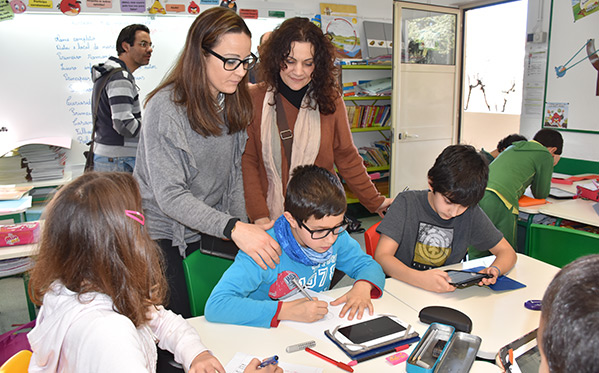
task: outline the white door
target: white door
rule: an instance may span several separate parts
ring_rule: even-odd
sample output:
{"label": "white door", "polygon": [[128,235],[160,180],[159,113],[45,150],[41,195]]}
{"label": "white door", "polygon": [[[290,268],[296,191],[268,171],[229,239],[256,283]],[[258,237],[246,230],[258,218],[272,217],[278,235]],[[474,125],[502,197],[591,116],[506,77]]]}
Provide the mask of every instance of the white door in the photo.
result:
{"label": "white door", "polygon": [[393,136],[392,149],[391,198],[407,187],[413,190],[428,188],[427,173],[436,158],[445,147],[457,142],[457,130],[459,102],[459,73],[461,50],[461,11],[456,9],[396,1],[394,7],[393,89],[392,106]]}

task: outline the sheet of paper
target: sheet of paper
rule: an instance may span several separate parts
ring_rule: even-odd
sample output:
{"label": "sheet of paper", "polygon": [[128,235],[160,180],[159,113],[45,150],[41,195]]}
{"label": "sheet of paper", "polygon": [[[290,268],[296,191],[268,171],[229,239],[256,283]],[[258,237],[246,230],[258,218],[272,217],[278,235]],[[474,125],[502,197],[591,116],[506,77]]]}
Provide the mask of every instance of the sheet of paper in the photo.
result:
{"label": "sheet of paper", "polygon": [[[261,360],[260,357],[249,355],[238,351],[225,367],[227,373],[243,373],[245,369],[251,360],[255,357]],[[281,360],[278,365],[283,369],[285,373],[321,373],[323,372],[322,368],[319,368],[287,363]]]}
{"label": "sheet of paper", "polygon": [[583,183],[577,184],[582,187],[583,187],[592,191],[598,190],[599,188],[598,184],[595,182],[587,182]]}
{"label": "sheet of paper", "polygon": [[[331,330],[340,325],[349,325],[368,320],[382,316],[376,313],[371,316],[366,311],[359,321],[356,317],[351,321],[347,320],[347,318],[340,318],[339,316],[344,304],[333,306],[329,304],[335,299],[322,294],[314,292],[308,289],[308,292],[313,298],[316,297],[320,300],[325,301],[329,303],[328,310],[328,314],[322,319],[316,322],[308,323],[284,320],[280,322],[289,326],[295,329],[319,339],[325,341],[329,340],[324,333],[325,330]],[[288,299],[285,299],[285,301],[300,299],[304,296],[298,293]]]}

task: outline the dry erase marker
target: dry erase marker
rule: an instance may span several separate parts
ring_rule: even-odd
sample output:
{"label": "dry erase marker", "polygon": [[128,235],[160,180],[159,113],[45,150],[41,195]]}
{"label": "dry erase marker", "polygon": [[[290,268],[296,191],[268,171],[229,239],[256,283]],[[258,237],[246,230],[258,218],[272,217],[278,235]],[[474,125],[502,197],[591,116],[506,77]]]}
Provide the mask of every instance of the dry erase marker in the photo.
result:
{"label": "dry erase marker", "polygon": [[278,363],[278,359],[279,359],[277,355],[275,355],[263,361],[258,367],[260,368],[264,368],[268,366],[269,365],[274,365]]}
{"label": "dry erase marker", "polygon": [[311,348],[316,346],[316,342],[313,340],[310,341],[301,343],[293,345],[291,345],[286,348],[286,352],[289,353],[295,352],[303,350],[307,347]]}

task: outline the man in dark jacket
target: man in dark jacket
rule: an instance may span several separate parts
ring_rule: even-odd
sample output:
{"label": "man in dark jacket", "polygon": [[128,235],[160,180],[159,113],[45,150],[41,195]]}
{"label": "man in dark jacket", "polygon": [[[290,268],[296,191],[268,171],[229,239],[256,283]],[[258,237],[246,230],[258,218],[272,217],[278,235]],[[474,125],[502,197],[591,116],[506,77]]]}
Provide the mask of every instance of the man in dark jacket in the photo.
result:
{"label": "man in dark jacket", "polygon": [[[133,72],[140,67],[148,64],[153,50],[148,27],[140,24],[134,24],[126,27],[121,31],[117,39],[116,45],[118,57],[110,57],[106,62],[93,66],[91,70],[94,87],[94,92],[92,96],[92,113],[96,100],[96,94],[100,95],[97,111],[97,116],[94,140],[94,171],[118,171],[133,172],[138,141],[141,124],[141,111],[138,93]],[[106,84],[102,92],[97,92],[106,79]],[[115,68],[120,70],[109,75]]]}

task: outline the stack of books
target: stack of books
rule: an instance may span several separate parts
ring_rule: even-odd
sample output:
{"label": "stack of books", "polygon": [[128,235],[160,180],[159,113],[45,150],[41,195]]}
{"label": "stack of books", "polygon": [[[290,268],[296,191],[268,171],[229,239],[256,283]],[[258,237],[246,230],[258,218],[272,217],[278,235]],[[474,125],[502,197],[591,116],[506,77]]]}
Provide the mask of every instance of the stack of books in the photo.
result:
{"label": "stack of books", "polygon": [[390,145],[388,141],[378,141],[373,143],[371,147],[360,147],[358,150],[363,159],[364,164],[367,168],[372,167],[384,167],[389,166]]}
{"label": "stack of books", "polygon": [[361,83],[356,86],[356,96],[388,96],[392,94],[392,77],[387,77],[389,78],[384,78],[373,80],[367,82]]}
{"label": "stack of books", "polygon": [[351,128],[383,127],[388,125],[391,109],[390,105],[358,105],[360,106],[351,105],[347,107],[348,118]]}
{"label": "stack of books", "polygon": [[59,179],[63,177],[65,165],[67,157],[65,149],[60,147],[38,144],[31,144],[20,147],[18,151],[23,159],[24,164],[27,166],[31,181],[37,181]]}
{"label": "stack of books", "polygon": [[27,170],[26,165],[23,164],[21,156],[13,153],[10,153],[1,157],[0,158],[0,185],[9,185],[23,183],[27,181]]}

